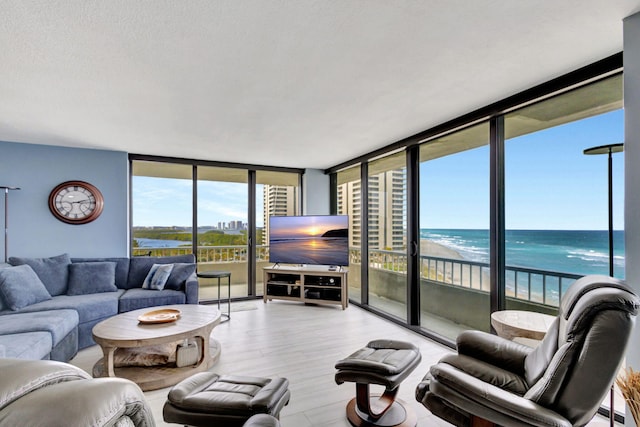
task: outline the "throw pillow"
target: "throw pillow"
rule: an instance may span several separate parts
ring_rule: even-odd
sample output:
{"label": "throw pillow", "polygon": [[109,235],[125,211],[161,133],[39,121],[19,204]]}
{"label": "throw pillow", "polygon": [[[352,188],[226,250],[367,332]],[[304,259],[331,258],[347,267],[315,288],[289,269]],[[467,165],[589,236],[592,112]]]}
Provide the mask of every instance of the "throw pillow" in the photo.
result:
{"label": "throw pillow", "polygon": [[32,268],[28,265],[23,265],[0,269],[0,294],[6,304],[10,309],[15,311],[30,305],[40,302],[48,300],[52,298],[42,282]]}
{"label": "throw pillow", "polygon": [[177,290],[181,290],[184,283],[191,275],[195,273],[196,269],[196,263],[175,263],[172,271],[166,284],[165,285],[165,289]]}
{"label": "throw pillow", "polygon": [[160,257],[155,257],[135,256],[130,258],[128,277],[126,285],[122,286],[118,285],[121,288],[130,289],[135,288],[139,288],[143,282],[153,264],[163,264],[186,263],[195,263],[195,257],[192,253],[183,255]]}
{"label": "throw pillow", "polygon": [[117,291],[115,280],[116,262],[87,262],[85,263],[73,263],[69,265],[69,281],[67,295],[80,295],[107,292],[113,292]]}
{"label": "throw pillow", "polygon": [[32,258],[10,257],[8,261],[13,266],[26,265],[30,266],[40,279],[46,288],[50,296],[54,296],[66,294],[67,290],[68,276],[68,266],[71,262],[68,254],[63,254],[58,256],[47,258]]}
{"label": "throw pillow", "polygon": [[174,264],[153,264],[143,283],[142,289],[162,290],[167,282],[173,268]]}

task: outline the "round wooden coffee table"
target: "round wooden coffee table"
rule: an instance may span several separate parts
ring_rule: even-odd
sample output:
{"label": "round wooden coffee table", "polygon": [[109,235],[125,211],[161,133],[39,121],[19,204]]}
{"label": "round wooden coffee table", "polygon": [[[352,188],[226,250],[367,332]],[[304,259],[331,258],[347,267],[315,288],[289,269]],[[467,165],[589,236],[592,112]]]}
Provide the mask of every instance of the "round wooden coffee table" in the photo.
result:
{"label": "round wooden coffee table", "polygon": [[[104,356],[93,367],[93,377],[112,376],[122,377],[134,381],[145,391],[171,386],[194,374],[209,369],[220,357],[220,344],[215,340],[210,340],[211,331],[220,321],[220,310],[210,306],[193,304],[152,307],[119,314],[103,321],[94,326],[92,333],[95,341],[101,346]],[[195,365],[180,368],[169,365],[114,367],[114,353],[117,348],[137,348],[180,341],[187,338],[196,339],[201,356]],[[180,316],[176,321],[152,324],[143,324],[138,321],[139,316],[149,312],[163,309],[173,309],[180,310]]]}

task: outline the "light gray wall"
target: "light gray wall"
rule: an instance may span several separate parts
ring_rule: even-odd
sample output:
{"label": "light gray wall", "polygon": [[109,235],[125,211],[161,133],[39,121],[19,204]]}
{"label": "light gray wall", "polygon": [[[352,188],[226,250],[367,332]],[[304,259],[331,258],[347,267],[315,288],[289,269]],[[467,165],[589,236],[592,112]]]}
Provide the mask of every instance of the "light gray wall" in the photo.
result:
{"label": "light gray wall", "polygon": [[[627,282],[640,294],[640,237],[640,119],[640,62],[640,13],[624,19],[624,81],[625,137],[625,253],[626,260],[625,275]],[[640,370],[640,328],[637,324],[627,355],[627,366],[631,366],[635,371]],[[634,426],[635,424],[629,411],[624,421],[626,426]]]}
{"label": "light gray wall", "polygon": [[302,177],[303,185],[303,215],[326,215],[330,214],[330,182],[329,175],[325,175],[322,170],[314,169],[306,169]]}
{"label": "light gray wall", "polygon": [[[8,195],[8,220],[9,256],[45,257],[68,253],[73,257],[128,256],[128,153],[99,150],[80,149],[0,141],[0,185],[21,187],[21,191],[11,191]],[[48,198],[51,191],[56,185],[68,180],[79,180],[89,182],[98,188],[104,196],[104,209],[100,217],[91,223],[80,225],[70,225],[57,220],[49,211]],[[4,192],[0,204],[0,224],[4,229]],[[0,245],[0,262],[4,260],[4,241]]]}

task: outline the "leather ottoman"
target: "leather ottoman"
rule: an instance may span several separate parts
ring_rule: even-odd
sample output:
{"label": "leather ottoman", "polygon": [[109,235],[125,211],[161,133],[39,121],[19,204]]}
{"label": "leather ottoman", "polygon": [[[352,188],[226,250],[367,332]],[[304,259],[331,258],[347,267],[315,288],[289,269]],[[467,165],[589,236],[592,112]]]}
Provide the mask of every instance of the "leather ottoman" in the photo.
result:
{"label": "leather ottoman", "polygon": [[[356,396],[347,404],[347,417],[350,423],[355,426],[402,427],[414,427],[417,423],[417,418],[407,405],[396,397],[401,383],[415,368],[421,362],[421,355],[418,348],[410,343],[392,340],[375,340],[370,342],[363,348],[336,363],[336,369],[335,380],[338,385],[347,382],[356,382]],[[370,383],[385,386],[385,392],[376,400],[372,400],[369,391]]]}
{"label": "leather ottoman", "polygon": [[276,378],[272,379],[242,376],[220,375],[209,372],[200,372],[184,380],[173,387],[168,394],[168,399],[163,408],[163,417],[166,422],[194,426],[223,426],[227,427],[241,426],[251,417],[256,414],[268,414],[277,418],[282,408],[289,402],[290,394],[288,387],[289,381],[285,378]]}

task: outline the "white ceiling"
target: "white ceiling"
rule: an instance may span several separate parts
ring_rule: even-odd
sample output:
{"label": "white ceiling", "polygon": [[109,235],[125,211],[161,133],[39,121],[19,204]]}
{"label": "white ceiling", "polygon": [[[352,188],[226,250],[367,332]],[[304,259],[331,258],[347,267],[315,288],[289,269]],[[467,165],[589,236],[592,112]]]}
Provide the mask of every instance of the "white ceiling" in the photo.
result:
{"label": "white ceiling", "polygon": [[131,153],[303,168],[326,168],[366,153],[621,51],[622,47],[622,19],[640,10],[639,0],[107,0],[0,0],[0,140],[125,151]]}

